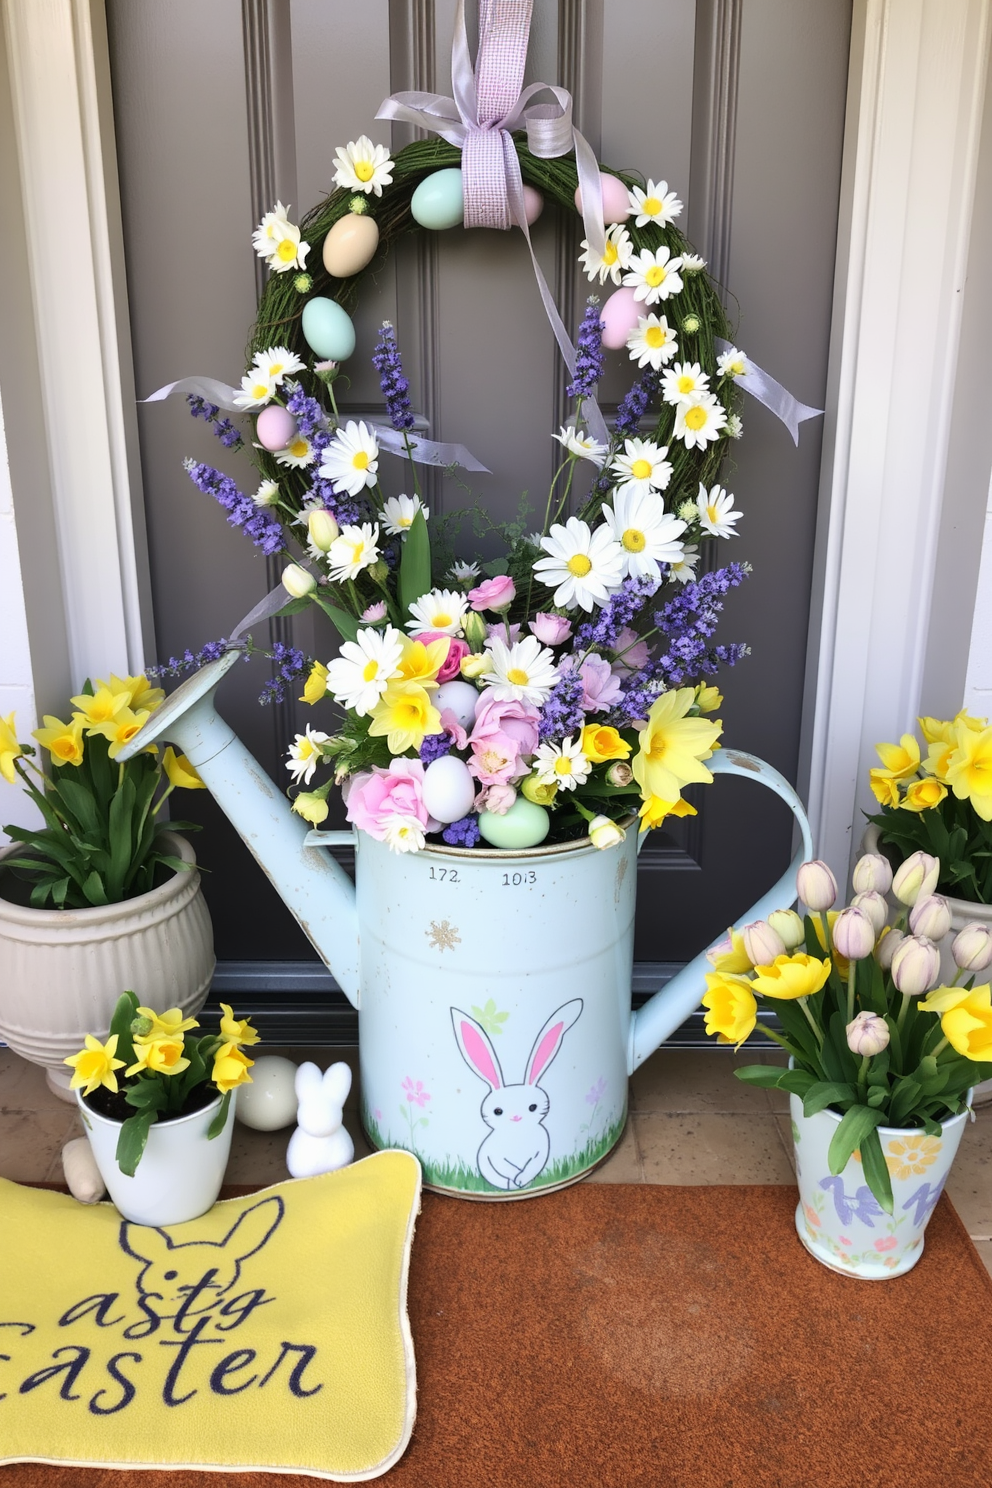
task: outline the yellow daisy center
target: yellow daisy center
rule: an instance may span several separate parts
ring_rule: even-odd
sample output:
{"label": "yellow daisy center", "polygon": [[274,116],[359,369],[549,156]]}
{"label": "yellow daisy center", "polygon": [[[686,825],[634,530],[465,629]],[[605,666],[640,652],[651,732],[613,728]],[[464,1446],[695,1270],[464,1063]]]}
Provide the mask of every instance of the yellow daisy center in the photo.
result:
{"label": "yellow daisy center", "polygon": [[685,426],[692,430],[697,431],[701,429],[707,421],[707,410],[701,405],[695,405],[687,410],[684,416],[684,420]]}
{"label": "yellow daisy center", "polygon": [[276,251],[276,255],[281,261],[288,262],[292,262],[297,257],[297,244],[292,238],[284,238],[279,243]]}
{"label": "yellow daisy center", "polygon": [[639,552],[643,551],[646,545],[646,540],[645,535],[642,531],[631,528],[624,531],[621,540],[622,545],[627,551],[634,552]]}
{"label": "yellow daisy center", "polygon": [[695,387],[695,379],[692,375],[683,374],[678,379],[678,388],[681,394],[686,394],[691,393]]}
{"label": "yellow daisy center", "polygon": [[569,572],[577,577],[584,577],[591,571],[592,567],[591,561],[585,554],[577,553],[568,560],[567,565]]}
{"label": "yellow daisy center", "polygon": [[710,522],[715,524],[718,520],[718,515],[719,515],[717,506],[713,504],[709,504],[706,509],[708,518]]}
{"label": "yellow daisy center", "polygon": [[313,757],[317,753],[316,746],[308,739],[303,739],[300,744],[298,752],[300,760],[308,760]]}
{"label": "yellow daisy center", "polygon": [[512,685],[519,686],[527,686],[529,682],[529,677],[527,673],[520,668],[510,668],[507,672],[507,679]]}
{"label": "yellow daisy center", "polygon": [[252,390],[252,398],[258,400],[265,399],[270,396],[270,391],[267,383],[260,382],[253,385]]}
{"label": "yellow daisy center", "polygon": [[631,472],[635,479],[644,480],[650,476],[652,468],[651,463],[645,459],[641,458],[633,461],[631,467]]}
{"label": "yellow daisy center", "polygon": [[653,348],[659,348],[665,344],[666,337],[664,332],[660,326],[649,326],[645,332],[644,339],[647,345]]}
{"label": "yellow daisy center", "polygon": [[304,458],[308,452],[309,447],[306,439],[302,437],[297,437],[287,446],[288,452],[295,458]]}
{"label": "yellow daisy center", "polygon": [[660,199],[655,196],[645,197],[642,203],[642,210],[643,214],[653,216],[659,214],[662,210],[662,203]]}
{"label": "yellow daisy center", "polygon": [[607,265],[613,265],[618,259],[618,251],[616,245],[611,241],[606,242],[603,258],[603,263]]}
{"label": "yellow daisy center", "polygon": [[378,663],[374,660],[370,660],[364,668],[362,673],[363,681],[368,682],[375,680],[378,674]]}
{"label": "yellow daisy center", "polygon": [[370,161],[362,160],[355,163],[355,173],[359,180],[363,182],[367,182],[372,179],[374,172],[374,166]]}
{"label": "yellow daisy center", "polygon": [[269,373],[272,378],[277,378],[282,375],[284,368],[284,364],[278,363],[272,363],[269,368]]}
{"label": "yellow daisy center", "polygon": [[396,520],[396,525],[403,528],[409,528],[412,524],[412,517],[400,515]]}
{"label": "yellow daisy center", "polygon": [[433,619],[435,627],[442,629],[453,624],[453,617],[449,614],[445,612],[439,612],[434,615]]}
{"label": "yellow daisy center", "polygon": [[352,458],[353,467],[358,470],[366,470],[370,463],[370,457],[366,451],[362,450],[355,453]]}
{"label": "yellow daisy center", "polygon": [[651,287],[656,287],[660,285],[666,277],[667,271],[664,266],[656,264],[649,268],[645,275],[645,282]]}
{"label": "yellow daisy center", "polygon": [[560,756],[555,760],[554,767],[555,773],[560,776],[569,776],[572,772],[572,764],[570,758],[564,756]]}

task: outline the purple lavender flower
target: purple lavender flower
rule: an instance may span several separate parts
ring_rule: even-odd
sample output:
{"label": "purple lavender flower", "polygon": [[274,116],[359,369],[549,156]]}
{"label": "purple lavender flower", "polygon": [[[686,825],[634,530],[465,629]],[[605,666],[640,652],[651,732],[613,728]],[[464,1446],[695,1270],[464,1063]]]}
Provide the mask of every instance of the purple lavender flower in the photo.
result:
{"label": "purple lavender flower", "polygon": [[639,422],[658,390],[660,383],[659,373],[649,368],[641,378],[633,384],[619,406],[613,428],[618,436],[636,435]]}
{"label": "purple lavender flower", "polygon": [[348,525],[355,525],[367,519],[370,513],[367,504],[345,494],[335,492],[332,482],[317,475],[304,496],[305,507],[317,506],[331,513],[341,527]]}
{"label": "purple lavender flower", "polygon": [[[182,658],[170,657],[167,663],[145,667],[145,674],[150,678],[178,677],[189,671],[196,670],[210,662],[217,660],[226,652],[228,645],[226,638],[222,638],[217,641],[208,642],[195,654],[187,647]],[[245,652],[245,661],[249,657]]]}
{"label": "purple lavender flower", "polygon": [[285,384],[289,393],[286,405],[287,410],[295,418],[298,429],[309,441],[319,463],[321,453],[330,442],[332,436],[326,427],[326,414],[318,400],[308,395],[300,383],[295,380]]}
{"label": "purple lavender flower", "polygon": [[185,396],[191,413],[194,418],[202,417],[210,423],[220,411],[218,406],[211,403],[198,395],[190,393]]}
{"label": "purple lavender flower", "polygon": [[214,497],[228,514],[227,520],[230,525],[241,528],[255,545],[268,556],[285,549],[285,542],[280,524],[267,510],[258,507],[252,499],[241,492],[232,478],[205,464],[189,459],[183,462],[187,473],[201,491]]}
{"label": "purple lavender flower", "polygon": [[723,600],[731,588],[739,586],[751,571],[744,565],[734,562],[725,567],[703,575],[696,581],[687,584],[654,615],[655,624],[664,632],[673,636],[683,635],[691,631],[704,636],[712,635],[723,607]]}
{"label": "purple lavender flower", "polygon": [[445,729],[436,734],[426,735],[420,747],[419,753],[421,761],[426,767],[435,760],[448,754],[452,748],[453,738]]}
{"label": "purple lavender flower", "polygon": [[467,815],[446,827],[442,834],[443,840],[450,845],[470,848],[475,846],[480,838],[478,819],[475,815]]}
{"label": "purple lavender flower", "polygon": [[373,365],[379,373],[381,390],[386,403],[388,415],[394,429],[402,431],[412,429],[415,422],[409,399],[409,382],[403,375],[401,359],[392,325],[385,321],[381,327],[380,336],[372,360]]}
{"label": "purple lavender flower", "polygon": [[576,632],[573,647],[577,651],[585,651],[592,647],[612,650],[621,631],[628,626],[650,597],[657,591],[660,581],[647,576],[632,576],[623,581],[621,588],[613,593],[602,607],[596,620],[584,623]]}
{"label": "purple lavender flower", "polygon": [[576,368],[573,381],[566,388],[566,395],[579,401],[590,396],[603,371],[602,336],[605,326],[600,316],[598,296],[590,296],[577,338]]}
{"label": "purple lavender flower", "polygon": [[273,676],[266,681],[259,696],[259,703],[265,705],[277,701],[284,701],[286,684],[297,678],[308,667],[308,661],[304,653],[297,648],[290,647],[281,642],[275,642],[272,653]]}
{"label": "purple lavender flower", "polygon": [[201,417],[212,426],[215,435],[227,449],[243,449],[244,442],[241,432],[229,419],[219,417],[220,408],[195,394],[187,394],[186,399],[193,417]]}
{"label": "purple lavender flower", "polygon": [[563,673],[543,704],[538,728],[539,738],[542,742],[552,738],[563,737],[580,731],[584,725],[585,715],[582,707],[583,685],[582,679],[577,670],[570,670]]}

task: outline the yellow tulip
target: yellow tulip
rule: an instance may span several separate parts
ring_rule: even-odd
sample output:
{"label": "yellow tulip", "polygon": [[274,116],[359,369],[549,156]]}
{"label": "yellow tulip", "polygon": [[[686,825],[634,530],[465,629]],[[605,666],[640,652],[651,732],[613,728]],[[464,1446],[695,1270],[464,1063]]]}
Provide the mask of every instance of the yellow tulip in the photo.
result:
{"label": "yellow tulip", "polygon": [[631,752],[631,746],[622,739],[615,728],[602,725],[590,724],[583,727],[580,745],[582,752],[593,763],[617,759],[626,760]]}
{"label": "yellow tulip", "polygon": [[871,771],[879,778],[905,779],[915,774],[920,766],[920,751],[918,742],[913,734],[903,734],[899,745],[883,743],[874,746],[884,768]]}
{"label": "yellow tulip", "polygon": [[11,784],[16,783],[16,773],[12,760],[22,755],[23,751],[17,740],[14,730],[15,713],[11,712],[6,718],[0,715],[0,775]]}
{"label": "yellow tulip", "polygon": [[643,802],[638,814],[641,819],[640,832],[659,827],[668,815],[677,818],[698,815],[697,811],[687,802],[680,797],[673,801],[667,801],[655,796],[648,796]]}
{"label": "yellow tulip", "polygon": [[244,1083],[252,1083],[248,1070],[255,1063],[232,1044],[228,1044],[219,1049],[215,1055],[211,1078],[213,1082],[222,1093],[226,1093]]}
{"label": "yellow tulip", "polygon": [[900,797],[898,785],[895,779],[879,768],[871,768],[869,772],[870,788],[881,805],[896,808],[900,803]]}
{"label": "yellow tulip", "polygon": [[992,1062],[992,991],[988,983],[970,989],[941,987],[934,990],[918,1004],[921,1011],[941,1013],[941,1026],[943,1033],[957,1053],[976,1062]]}
{"label": "yellow tulip", "polygon": [[198,773],[185,756],[175,754],[172,746],[168,746],[164,752],[162,764],[165,773],[172,787],[191,789],[204,789],[205,785]]}
{"label": "yellow tulip", "polygon": [[722,706],[723,696],[716,687],[699,684],[696,691],[696,705],[701,713],[708,713],[716,711]]}
{"label": "yellow tulip", "polygon": [[371,714],[372,722],[369,729],[370,736],[386,736],[389,749],[396,756],[410,749],[419,749],[426,735],[441,732],[442,726],[439,712],[432,704],[423,686],[408,682],[390,684]]}
{"label": "yellow tulip", "polygon": [[754,967],[746,951],[742,935],[735,929],[731,928],[726,938],[710,949],[706,954],[716,973],[733,975],[751,971]]}
{"label": "yellow tulip", "polygon": [[707,1010],[704,1023],[707,1034],[717,1034],[719,1043],[732,1043],[739,1047],[749,1036],[756,1024],[757,1004],[750,985],[746,979],[717,974],[706,974],[707,991],[701,1003]]}
{"label": "yellow tulip", "polygon": [[315,661],[311,669],[304,687],[304,694],[298,699],[312,705],[319,701],[326,695],[327,689],[328,668],[321,662]]}
{"label": "yellow tulip", "polygon": [[260,1036],[248,1020],[239,1020],[234,1017],[231,1006],[221,1003],[222,1017],[220,1024],[220,1033],[226,1044],[232,1044],[238,1046],[250,1046],[260,1042]]}
{"label": "yellow tulip", "polygon": [[792,1000],[811,995],[822,989],[830,974],[831,962],[829,958],[822,960],[812,957],[805,953],[777,956],[771,965],[756,967],[752,986],[757,995],[779,1000]]}
{"label": "yellow tulip", "polygon": [[182,1039],[159,1038],[161,1039],[134,1039],[136,1060],[125,1072],[126,1076],[130,1077],[144,1070],[163,1074],[171,1077],[182,1072],[190,1066],[190,1060],[184,1057],[184,1043]]}
{"label": "yellow tulip", "polygon": [[986,728],[977,733],[965,720],[957,723],[956,746],[946,772],[946,779],[958,799],[968,800],[979,817],[986,821],[992,820],[992,729]]}
{"label": "yellow tulip", "polygon": [[929,776],[911,783],[901,803],[902,809],[919,812],[935,808],[948,794],[947,787],[934,777]]}
{"label": "yellow tulip", "polygon": [[118,1090],[118,1083],[115,1071],[123,1066],[126,1061],[115,1058],[119,1035],[113,1033],[104,1045],[91,1035],[85,1035],[85,1049],[63,1061],[75,1070],[70,1084],[70,1090],[83,1088],[83,1095],[89,1095],[101,1085],[116,1094]]}
{"label": "yellow tulip", "polygon": [[665,692],[651,707],[646,725],[640,734],[640,747],[632,766],[634,776],[641,788],[643,798],[657,797],[663,802],[677,803],[684,785],[694,782],[710,783],[714,777],[701,761],[711,756],[722,729],[721,721],[708,722],[699,717],[686,717],[695,700],[695,688],[685,688]]}
{"label": "yellow tulip", "polygon": [[[434,688],[438,686],[437,674],[447,657],[450,645],[449,638],[445,636],[426,643],[415,640],[404,640],[404,647],[395,676],[397,680],[416,685],[422,688]],[[430,732],[440,731],[440,722],[437,729]]]}
{"label": "yellow tulip", "polygon": [[32,736],[44,747],[50,751],[53,761],[61,765],[79,766],[83,762],[84,750],[82,734],[83,720],[82,715],[76,713],[68,724],[62,723],[58,718],[51,715],[44,715],[44,728],[33,731]]}

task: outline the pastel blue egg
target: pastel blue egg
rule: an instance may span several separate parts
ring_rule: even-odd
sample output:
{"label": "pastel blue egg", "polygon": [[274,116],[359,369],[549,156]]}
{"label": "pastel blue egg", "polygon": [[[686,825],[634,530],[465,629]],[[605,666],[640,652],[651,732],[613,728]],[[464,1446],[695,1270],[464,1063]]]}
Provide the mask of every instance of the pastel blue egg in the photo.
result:
{"label": "pastel blue egg", "polygon": [[436,172],[425,178],[414,191],[411,200],[411,214],[420,225],[431,230],[444,230],[458,225],[463,221],[464,211],[462,172],[460,168],[448,168]]}
{"label": "pastel blue egg", "polygon": [[344,361],[354,353],[356,342],[356,334],[351,318],[336,301],[322,297],[314,297],[307,302],[302,312],[302,328],[304,337],[312,350],[322,360]]}
{"label": "pastel blue egg", "polygon": [[547,835],[550,825],[549,814],[544,808],[530,801],[521,794],[505,814],[499,815],[484,810],[478,814],[479,827],[482,838],[492,846],[503,849],[520,850],[539,845]]}

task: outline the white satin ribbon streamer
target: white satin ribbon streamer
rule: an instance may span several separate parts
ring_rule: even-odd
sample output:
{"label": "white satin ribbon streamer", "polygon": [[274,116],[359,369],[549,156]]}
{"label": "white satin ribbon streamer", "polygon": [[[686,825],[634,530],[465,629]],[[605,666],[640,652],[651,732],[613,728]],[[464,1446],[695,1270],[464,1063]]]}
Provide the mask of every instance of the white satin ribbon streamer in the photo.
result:
{"label": "white satin ribbon streamer", "polygon": [[[799,440],[799,423],[820,415],[824,411],[802,403],[748,357],[741,353],[745,366],[745,371],[734,379],[737,384],[767,407],[787,426],[797,447]],[[714,337],[714,345],[719,355],[735,350],[725,339]]]}

